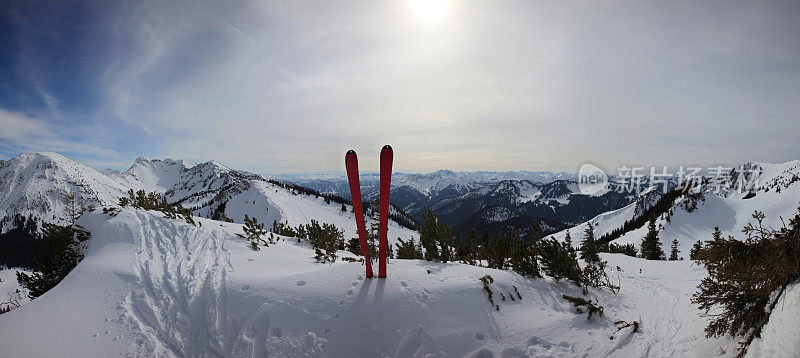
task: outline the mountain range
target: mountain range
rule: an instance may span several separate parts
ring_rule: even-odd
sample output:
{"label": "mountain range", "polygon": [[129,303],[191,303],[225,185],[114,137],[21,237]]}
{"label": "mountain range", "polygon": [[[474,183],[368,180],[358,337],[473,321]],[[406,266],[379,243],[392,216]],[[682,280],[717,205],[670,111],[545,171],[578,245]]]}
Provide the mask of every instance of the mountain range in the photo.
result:
{"label": "mountain range", "polygon": [[[615,190],[619,187],[613,181],[609,189],[593,195],[580,194],[576,174],[544,172],[458,172],[440,170],[435,172],[423,174],[394,173],[392,179],[391,202],[420,222],[422,214],[430,210],[437,215],[439,220],[455,228],[456,233],[463,239],[474,229],[480,233],[487,229],[490,233],[496,233],[500,227],[513,227],[526,234],[534,219],[545,220],[544,232],[548,233],[583,222],[601,213],[620,208],[635,200],[636,195]],[[346,178],[338,177],[317,178],[296,176],[282,176],[282,179],[322,192],[350,198],[350,191]],[[374,200],[378,197],[379,183],[377,174],[361,174],[360,179],[364,200]]]}
{"label": "mountain range", "polygon": [[[11,230],[16,217],[27,217],[61,225],[69,223],[74,207],[89,209],[117,205],[120,197],[127,196],[129,190],[161,193],[170,203],[179,203],[197,216],[218,219],[224,216],[238,223],[242,223],[246,214],[269,226],[275,221],[288,223],[292,227],[314,221],[334,224],[344,231],[345,237],[357,237],[351,204],[344,202],[335,202],[313,191],[264,179],[260,176],[246,171],[235,170],[215,161],[200,163],[182,160],[137,158],[130,168],[124,172],[113,170],[97,170],[56,153],[42,152],[21,154],[7,161],[0,161],[0,232]],[[393,238],[399,237],[408,238],[416,236],[416,232],[390,219],[389,235]],[[401,218],[403,214],[393,207],[392,214]]]}

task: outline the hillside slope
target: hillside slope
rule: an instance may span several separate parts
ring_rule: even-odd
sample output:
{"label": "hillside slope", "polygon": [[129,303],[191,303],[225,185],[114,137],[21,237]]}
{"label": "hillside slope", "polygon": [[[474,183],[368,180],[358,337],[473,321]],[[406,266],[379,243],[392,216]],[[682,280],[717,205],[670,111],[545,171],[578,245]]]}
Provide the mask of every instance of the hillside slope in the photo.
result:
{"label": "hillside slope", "polygon": [[[588,296],[605,307],[605,315],[588,320],[561,298],[562,294],[580,296],[580,290],[571,284],[525,279],[511,272],[457,264],[444,264],[413,260],[390,260],[388,279],[365,279],[363,264],[340,262],[331,265],[314,263],[311,248],[290,239],[255,252],[233,234],[241,231],[241,225],[197,218],[200,227],[162,218],[161,214],[125,209],[116,217],[91,212],[79,220],[93,234],[86,257],[57,287],[27,305],[0,316],[0,346],[4,355],[42,357],[77,356],[218,356],[261,357],[326,356],[335,357],[366,356],[421,357],[433,355],[490,357],[629,356],[685,356],[734,355],[734,342],[702,338],[704,322],[690,306],[689,295],[703,275],[703,270],[686,262],[651,262],[619,255],[605,255],[611,267],[621,267],[611,275],[623,287],[619,294],[593,289]],[[478,278],[488,274],[495,279],[491,286],[500,311],[490,306]],[[641,321],[641,332],[632,334],[629,328],[615,334],[614,320]],[[516,285],[522,298],[510,299]]]}

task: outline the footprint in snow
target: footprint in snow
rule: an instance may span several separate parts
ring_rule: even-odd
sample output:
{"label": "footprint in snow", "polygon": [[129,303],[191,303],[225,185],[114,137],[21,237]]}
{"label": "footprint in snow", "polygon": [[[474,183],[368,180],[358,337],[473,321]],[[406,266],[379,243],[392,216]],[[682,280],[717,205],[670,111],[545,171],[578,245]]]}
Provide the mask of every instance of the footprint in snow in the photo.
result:
{"label": "footprint in snow", "polygon": [[248,291],[250,288],[250,286],[246,284],[242,286],[241,289],[243,291]]}
{"label": "footprint in snow", "polygon": [[406,287],[408,286],[407,282],[403,281],[401,281],[401,286]]}
{"label": "footprint in snow", "polygon": [[479,341],[482,341],[484,339],[484,335],[480,333],[476,333],[475,335],[475,339]]}
{"label": "footprint in snow", "polygon": [[297,287],[298,286],[302,286],[306,285],[306,281],[304,280],[300,280],[296,282]]}

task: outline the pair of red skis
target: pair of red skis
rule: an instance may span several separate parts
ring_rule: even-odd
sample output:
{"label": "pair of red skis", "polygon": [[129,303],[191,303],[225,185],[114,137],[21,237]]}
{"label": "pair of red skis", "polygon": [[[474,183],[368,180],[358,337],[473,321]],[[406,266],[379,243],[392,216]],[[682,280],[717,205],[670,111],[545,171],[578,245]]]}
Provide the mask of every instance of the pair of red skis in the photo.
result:
{"label": "pair of red skis", "polygon": [[[389,200],[393,155],[392,147],[386,144],[382,149],[380,155],[380,197],[379,220],[379,278],[386,278],[386,270],[388,242],[387,237]],[[355,150],[349,150],[345,156],[345,162],[357,226],[361,250],[366,262],[366,278],[373,278],[373,273],[366,235],[366,231],[362,207],[357,156]]]}

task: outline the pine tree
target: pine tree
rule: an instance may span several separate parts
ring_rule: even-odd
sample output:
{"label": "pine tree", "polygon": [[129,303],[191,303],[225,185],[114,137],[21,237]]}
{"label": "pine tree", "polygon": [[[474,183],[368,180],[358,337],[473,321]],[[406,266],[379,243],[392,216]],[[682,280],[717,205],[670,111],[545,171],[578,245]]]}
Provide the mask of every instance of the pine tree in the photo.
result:
{"label": "pine tree", "polygon": [[317,262],[326,263],[334,263],[337,257],[336,252],[338,248],[344,246],[343,234],[343,230],[339,230],[335,225],[325,223],[321,224],[315,220],[311,220],[311,224],[306,225],[305,231],[307,236],[307,240],[315,251],[315,258]]}
{"label": "pine tree", "polygon": [[487,267],[499,269],[504,269],[508,267],[508,259],[511,255],[512,247],[512,241],[510,232],[504,229],[501,229],[497,236],[489,236],[488,231],[485,231],[482,241],[481,248],[481,256],[483,256],[487,262]]}
{"label": "pine tree", "polygon": [[564,279],[570,280],[577,285],[583,285],[583,279],[582,272],[577,260],[577,256],[574,249],[571,244],[563,243],[559,243],[556,239],[552,237],[548,239],[544,239],[539,242],[539,255],[541,262],[542,271],[550,277],[557,281]]}
{"label": "pine tree", "polygon": [[43,236],[51,241],[49,251],[37,257],[38,271],[29,275],[23,272],[17,271],[17,282],[28,291],[28,295],[31,299],[35,299],[57,285],[83,258],[81,250],[81,244],[90,238],[90,233],[79,226],[60,226],[47,223],[43,223]]}
{"label": "pine tree", "polygon": [[460,244],[459,249],[461,250],[458,254],[460,262],[465,264],[472,265],[476,265],[476,245],[477,241],[475,229],[473,228],[466,244]]}
{"label": "pine tree", "polygon": [[481,248],[477,238],[474,234],[474,230],[472,235],[469,240],[469,241],[472,265],[482,266],[481,260],[482,260],[481,252]]}
{"label": "pine tree", "polygon": [[699,239],[693,246],[691,250],[690,251],[690,259],[692,260],[696,260],[700,259],[700,254],[703,248],[703,244]]}
{"label": "pine tree", "polygon": [[379,239],[379,212],[378,208],[380,207],[379,199],[376,199],[373,205],[368,206],[366,211],[368,216],[370,219],[369,228],[367,228],[367,241],[368,249],[370,256],[371,260],[377,260],[378,250],[377,243]]}
{"label": "pine tree", "polygon": [[699,262],[703,264],[708,271],[708,276],[702,280],[692,300],[712,320],[705,329],[707,337],[714,337],[726,334],[744,336],[744,341],[740,342],[739,356],[745,356],[747,348],[754,338],[758,337],[787,286],[800,279],[800,207],[798,213],[789,221],[789,226],[776,230],[763,226],[764,214],[759,212],[753,214],[756,223],[748,223],[743,230],[747,238],[743,241],[732,238],[722,238],[717,229],[712,240],[706,242],[699,255]]}
{"label": "pine tree", "polygon": [[397,248],[397,259],[424,259],[422,251],[422,247],[416,244],[413,236],[409,241],[405,241],[398,237],[398,243],[395,244]]}
{"label": "pine tree", "polygon": [[580,258],[587,262],[599,262],[600,260],[598,253],[598,246],[594,234],[594,226],[591,222],[587,222],[587,227],[584,231],[584,235],[582,239],[580,250]]}
{"label": "pine tree", "polygon": [[532,238],[541,234],[537,223],[535,220],[531,235],[531,240],[527,241],[517,235],[516,231],[513,227],[510,232],[510,238],[514,243],[511,255],[511,264],[514,271],[523,276],[531,278],[537,278],[541,277],[539,270],[537,257],[538,253],[537,245],[538,237]]}
{"label": "pine tree", "polygon": [[712,234],[712,241],[714,241],[722,239],[722,235],[720,230],[718,226],[715,226],[714,231]]}
{"label": "pine tree", "polygon": [[267,232],[264,228],[264,223],[258,223],[258,219],[254,217],[250,218],[246,213],[244,219],[245,223],[243,227],[244,235],[238,233],[237,235],[249,241],[252,247],[255,251],[259,250],[258,245],[268,246],[269,243],[275,243],[273,242],[268,242],[262,238]]}
{"label": "pine tree", "polygon": [[675,261],[679,260],[678,253],[679,255],[678,244],[679,244],[677,239],[672,240],[671,248],[671,252],[669,260],[674,261]]}
{"label": "pine tree", "polygon": [[362,256],[361,248],[359,239],[357,238],[352,238],[346,241],[346,250],[358,256]]}
{"label": "pine tree", "polygon": [[424,256],[426,260],[435,261],[447,262],[452,260],[453,248],[455,244],[455,238],[452,233],[452,228],[438,221],[436,216],[430,209],[422,215],[424,223],[419,226],[420,238],[420,243],[425,251]]}
{"label": "pine tree", "polygon": [[608,243],[606,252],[613,253],[621,253],[632,257],[636,257],[638,252],[634,244],[622,244]]}
{"label": "pine tree", "polygon": [[658,229],[656,228],[655,217],[652,217],[648,225],[648,231],[642,240],[641,249],[642,257],[649,260],[664,260],[665,255],[661,247],[662,245],[658,236]]}

